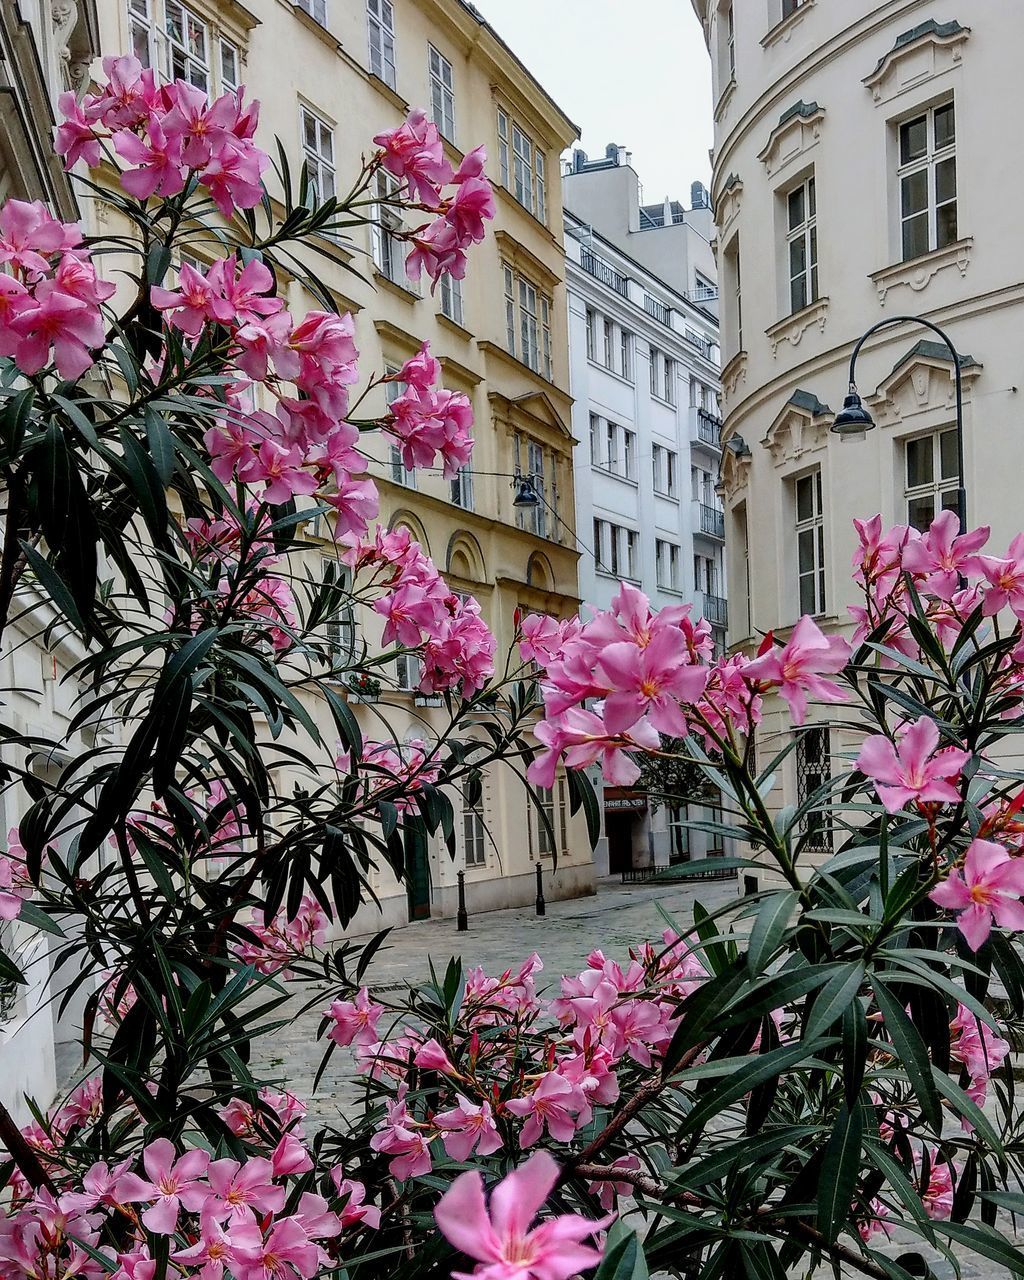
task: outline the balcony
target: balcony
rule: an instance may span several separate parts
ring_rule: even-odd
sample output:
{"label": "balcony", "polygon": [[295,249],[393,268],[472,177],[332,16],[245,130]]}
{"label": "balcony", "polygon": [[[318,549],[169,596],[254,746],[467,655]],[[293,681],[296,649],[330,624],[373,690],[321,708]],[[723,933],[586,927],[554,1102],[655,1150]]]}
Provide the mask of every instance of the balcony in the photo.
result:
{"label": "balcony", "polygon": [[721,451],[721,437],[722,421],[717,416],[698,406],[690,406],[690,438],[692,442],[701,444],[717,452]]}
{"label": "balcony", "polygon": [[650,295],[645,293],[644,300],[644,310],[666,327],[672,328],[672,308],[662,303]]}
{"label": "balcony", "polygon": [[719,541],[724,541],[725,534],[724,521],[724,513],[721,509],[703,502],[699,501],[695,504],[698,508],[698,522],[696,528],[699,533]]}
{"label": "balcony", "polygon": [[728,603],[726,598],[710,593],[699,593],[697,602],[698,606],[698,612],[713,626],[724,628],[728,626]]}
{"label": "balcony", "polygon": [[581,248],[581,264],[584,270],[613,290],[628,299],[629,295],[629,279],[617,271],[587,248]]}

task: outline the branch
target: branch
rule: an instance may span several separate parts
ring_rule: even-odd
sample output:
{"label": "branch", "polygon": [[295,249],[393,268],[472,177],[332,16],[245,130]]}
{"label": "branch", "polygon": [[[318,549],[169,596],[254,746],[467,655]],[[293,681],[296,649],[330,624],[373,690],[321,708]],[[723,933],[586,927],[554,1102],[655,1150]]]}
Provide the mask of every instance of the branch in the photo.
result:
{"label": "branch", "polygon": [[45,1187],[52,1191],[53,1184],[35,1151],[26,1139],[10,1114],[0,1101],[0,1140],[17,1167],[33,1188]]}
{"label": "branch", "polygon": [[772,1222],[759,1221],[759,1225],[777,1235],[795,1236],[837,1261],[875,1280],[891,1280],[891,1273],[867,1259],[856,1251],[838,1242],[830,1242],[818,1231],[807,1223],[799,1219]]}

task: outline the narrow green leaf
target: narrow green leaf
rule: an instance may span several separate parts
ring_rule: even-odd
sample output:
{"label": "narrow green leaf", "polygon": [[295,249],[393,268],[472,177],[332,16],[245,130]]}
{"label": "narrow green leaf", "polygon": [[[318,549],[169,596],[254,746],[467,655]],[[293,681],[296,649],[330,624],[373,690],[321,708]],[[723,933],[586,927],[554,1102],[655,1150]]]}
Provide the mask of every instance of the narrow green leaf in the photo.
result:
{"label": "narrow green leaf", "polygon": [[855,998],[865,976],[865,966],[863,961],[854,961],[846,965],[829,980],[817,995],[804,1031],[806,1038],[812,1039],[823,1033],[844,1014],[851,1001]]}
{"label": "narrow green leaf", "polygon": [[865,1070],[868,1048],[868,1027],[864,1003],[856,997],[846,1008],[843,1015],[842,1042],[843,1058],[842,1062],[844,1091],[847,1104],[852,1108],[859,1094]]}
{"label": "narrow green leaf", "polygon": [[843,1107],[840,1111],[825,1150],[817,1201],[817,1218],[818,1228],[830,1243],[834,1240],[849,1217],[861,1161],[861,1147],[863,1132],[863,1112],[858,1104],[851,1108]]}
{"label": "narrow green leaf", "polygon": [[932,1067],[924,1041],[906,1014],[900,1002],[892,995],[883,979],[877,974],[872,976],[871,983],[881,1012],[885,1029],[892,1041],[896,1056],[906,1071],[920,1103],[923,1115],[936,1134],[941,1134],[942,1120],[941,1106],[932,1073]]}
{"label": "narrow green leaf", "polygon": [[771,895],[761,904],[750,933],[747,954],[747,965],[752,977],[759,976],[770,960],[785,933],[792,915],[799,901],[799,894],[794,890],[785,890]]}

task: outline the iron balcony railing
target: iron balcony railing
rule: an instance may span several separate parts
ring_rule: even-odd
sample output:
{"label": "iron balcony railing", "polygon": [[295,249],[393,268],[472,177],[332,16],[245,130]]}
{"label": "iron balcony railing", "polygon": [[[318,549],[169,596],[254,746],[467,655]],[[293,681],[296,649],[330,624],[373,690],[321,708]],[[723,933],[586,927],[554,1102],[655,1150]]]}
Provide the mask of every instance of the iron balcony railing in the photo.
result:
{"label": "iron balcony railing", "polygon": [[703,599],[704,605],[704,618],[713,625],[724,627],[728,626],[728,604],[726,598],[705,592]]}
{"label": "iron balcony railing", "polygon": [[724,541],[724,514],[722,510],[708,504],[700,502],[700,531],[704,534]]}
{"label": "iron balcony railing", "polygon": [[698,408],[696,418],[697,435],[700,442],[719,448],[722,423],[720,419],[701,408]]}
{"label": "iron balcony railing", "polygon": [[698,286],[693,289],[684,293],[684,295],[688,300],[697,304],[701,304],[706,302],[717,301],[719,297],[719,291],[717,287],[709,286]]}
{"label": "iron balcony railing", "polygon": [[644,299],[644,310],[666,327],[672,328],[672,309],[646,293]]}
{"label": "iron balcony railing", "polygon": [[711,349],[712,345],[710,341],[695,334],[687,332],[684,336],[687,342],[694,346],[706,360],[711,360]]}
{"label": "iron balcony railing", "polygon": [[628,284],[628,278],[617,271],[588,249],[584,248],[581,251],[581,264],[587,272],[624,297],[629,297]]}

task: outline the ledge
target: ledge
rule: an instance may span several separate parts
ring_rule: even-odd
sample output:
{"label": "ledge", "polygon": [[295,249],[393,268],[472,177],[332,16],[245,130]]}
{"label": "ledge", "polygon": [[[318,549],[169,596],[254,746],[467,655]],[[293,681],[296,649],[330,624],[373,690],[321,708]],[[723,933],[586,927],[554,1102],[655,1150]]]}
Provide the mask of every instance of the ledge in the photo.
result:
{"label": "ledge", "polygon": [[829,307],[829,297],[821,297],[809,305],[777,322],[764,331],[772,346],[772,356],[776,359],[779,346],[786,341],[794,348],[799,346],[805,332],[817,323],[819,332],[824,333]]}
{"label": "ledge", "polygon": [[725,114],[737,90],[737,82],[735,76],[733,76],[723,90],[714,108],[713,117],[714,122],[718,123]]}
{"label": "ledge", "polygon": [[[891,99],[914,85],[935,77],[959,63],[962,58],[963,46],[972,31],[955,20],[941,23],[929,18],[898,37],[893,47],[879,61],[874,69],[863,81],[877,103]],[[902,62],[910,63],[914,69],[897,83],[897,69]],[[929,52],[922,57],[918,56],[925,50]]]}
{"label": "ledge", "polygon": [[761,39],[760,43],[764,49],[772,48],[780,43],[788,43],[810,9],[814,7],[815,0],[803,0],[802,4],[792,13],[783,18],[770,29]]}
{"label": "ledge", "polygon": [[744,349],[734,355],[722,369],[720,375],[723,393],[726,399],[733,399],[740,383],[746,381],[748,354]]}
{"label": "ledge", "polygon": [[880,305],[885,306],[887,294],[894,289],[905,286],[915,293],[922,292],[938,273],[954,266],[958,269],[962,278],[966,276],[973,252],[973,237],[965,237],[943,248],[917,258],[891,265],[868,275],[877,288]]}
{"label": "ledge", "polygon": [[764,164],[767,174],[771,177],[795,157],[803,154],[816,144],[820,136],[821,124],[825,117],[825,109],[815,101],[809,103],[800,99],[783,112],[777,124],[772,130],[764,147],[758,155],[758,159]]}
{"label": "ledge", "polygon": [[305,10],[297,4],[292,4],[293,15],[303,26],[329,47],[339,54],[344,50],[340,41],[324,26]]}
{"label": "ledge", "polygon": [[[536,282],[552,290],[564,281],[561,277],[529,248],[503,228],[494,231],[494,238],[502,258],[536,277]],[[543,226],[535,219],[538,226]]]}
{"label": "ledge", "polygon": [[443,327],[449,330],[468,344],[473,342],[475,336],[469,330],[448,316],[444,312],[440,311],[436,314],[436,318]]}
{"label": "ledge", "polygon": [[736,173],[731,173],[725,183],[714,205],[717,225],[723,234],[740,210],[744,186],[742,181]]}
{"label": "ledge", "polygon": [[374,267],[372,275],[375,284],[384,288],[411,303],[422,301],[422,295],[414,290],[411,285],[405,285],[393,279]]}
{"label": "ledge", "polygon": [[368,82],[387,100],[394,106],[405,114],[409,112],[409,103],[383,80],[373,72],[367,72]]}

